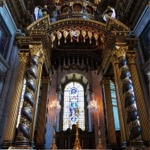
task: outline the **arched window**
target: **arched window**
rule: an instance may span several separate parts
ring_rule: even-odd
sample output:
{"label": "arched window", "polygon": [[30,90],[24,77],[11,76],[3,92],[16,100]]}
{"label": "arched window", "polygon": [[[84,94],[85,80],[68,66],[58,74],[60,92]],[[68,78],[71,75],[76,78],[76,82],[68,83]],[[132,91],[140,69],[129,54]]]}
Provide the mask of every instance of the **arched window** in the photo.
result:
{"label": "arched window", "polygon": [[80,129],[85,130],[85,118],[84,101],[84,90],[82,85],[76,82],[70,82],[65,86],[64,93],[64,99],[63,116],[63,129],[64,131],[68,129],[68,128],[72,128],[72,124],[73,125],[78,123],[79,128],[82,128]]}

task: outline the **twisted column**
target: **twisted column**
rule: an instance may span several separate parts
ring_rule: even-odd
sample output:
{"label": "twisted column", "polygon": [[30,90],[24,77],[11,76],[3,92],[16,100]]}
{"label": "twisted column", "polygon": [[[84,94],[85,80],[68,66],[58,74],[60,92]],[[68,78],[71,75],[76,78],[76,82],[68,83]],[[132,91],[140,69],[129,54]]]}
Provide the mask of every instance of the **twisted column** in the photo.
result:
{"label": "twisted column", "polygon": [[30,145],[31,129],[31,124],[34,117],[33,108],[35,104],[35,100],[37,92],[38,84],[38,74],[39,64],[40,58],[44,57],[43,55],[42,46],[40,45],[34,45],[36,46],[31,45],[30,48],[31,54],[28,66],[26,70],[26,86],[24,95],[24,99],[23,106],[21,112],[21,117],[20,122],[18,128],[17,140],[18,144],[23,143],[20,145]]}
{"label": "twisted column", "polygon": [[120,78],[122,85],[122,92],[124,96],[124,106],[126,110],[127,118],[127,123],[129,127],[129,137],[130,145],[134,144],[132,143],[137,143],[135,144],[136,146],[138,142],[142,143],[141,130],[141,126],[139,120],[138,112],[137,110],[135,96],[133,88],[132,79],[131,81],[131,76],[127,63],[126,56],[126,52],[128,47],[117,47],[115,51],[114,50],[114,54],[118,57],[119,61],[119,68],[121,75],[120,73]]}
{"label": "twisted column", "polygon": [[33,52],[37,50],[35,49],[41,49],[41,54],[40,54],[41,56],[39,58],[39,63],[37,71],[37,78],[36,82],[37,86],[37,89],[35,93],[35,99],[34,103],[35,103],[33,110],[33,114],[34,118],[33,120],[31,129],[32,131],[31,140],[33,144],[34,142],[35,128],[37,120],[37,114],[38,108],[39,104],[38,106],[39,101],[38,103],[39,98],[39,94],[41,83],[41,77],[43,65],[43,63],[45,59],[43,54],[41,45],[37,46],[39,47],[35,46],[30,46],[31,52],[31,54],[34,58],[35,53],[34,55],[35,52]]}
{"label": "twisted column", "polygon": [[17,75],[18,77],[16,81],[16,83],[14,87],[17,87],[14,90],[13,95],[12,97],[10,106],[11,106],[9,110],[8,121],[6,128],[5,136],[4,137],[4,141],[3,145],[11,144],[14,140],[15,133],[16,127],[17,115],[19,107],[21,94],[23,86],[24,79],[24,75],[26,66],[26,63],[28,59],[29,55],[29,53],[19,53],[19,60],[18,75]]}

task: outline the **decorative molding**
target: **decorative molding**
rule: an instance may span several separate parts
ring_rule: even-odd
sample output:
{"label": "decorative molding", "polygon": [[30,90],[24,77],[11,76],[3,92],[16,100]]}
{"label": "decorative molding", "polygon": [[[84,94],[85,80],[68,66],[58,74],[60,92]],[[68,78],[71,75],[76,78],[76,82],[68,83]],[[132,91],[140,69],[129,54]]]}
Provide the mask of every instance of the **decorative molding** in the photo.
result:
{"label": "decorative molding", "polygon": [[29,58],[29,53],[25,53],[21,52],[17,55],[19,55],[19,60],[22,62],[26,63],[28,58]]}
{"label": "decorative molding", "polygon": [[31,55],[34,56],[34,55],[39,57],[42,56],[43,56],[43,49],[42,45],[29,45],[30,51],[31,51]]}
{"label": "decorative molding", "polygon": [[129,54],[127,53],[128,64],[135,64],[136,62],[137,54]]}
{"label": "decorative molding", "polygon": [[128,46],[116,46],[116,48],[113,53],[115,55],[119,58],[122,57],[126,57],[126,53],[128,49]]}
{"label": "decorative molding", "polygon": [[110,31],[111,28],[111,30],[124,31],[130,31],[128,27],[124,24],[118,20],[108,16],[107,27]]}
{"label": "decorative molding", "polygon": [[50,24],[50,22],[49,15],[47,15],[41,18],[36,21],[35,21],[28,26],[27,29],[27,30],[31,30],[42,29],[48,30],[48,28]]}

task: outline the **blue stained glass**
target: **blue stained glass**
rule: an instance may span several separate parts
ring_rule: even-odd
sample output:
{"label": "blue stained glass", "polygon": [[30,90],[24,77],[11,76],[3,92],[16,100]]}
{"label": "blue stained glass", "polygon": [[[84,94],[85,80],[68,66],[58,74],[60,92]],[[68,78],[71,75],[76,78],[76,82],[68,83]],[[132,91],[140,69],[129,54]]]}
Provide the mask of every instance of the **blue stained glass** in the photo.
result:
{"label": "blue stained glass", "polygon": [[68,128],[72,128],[72,125],[77,123],[78,121],[79,127],[83,130],[85,130],[85,120],[84,103],[84,90],[82,85],[76,82],[71,82],[67,84],[64,90],[64,102],[63,124],[63,130],[67,130]]}
{"label": "blue stained glass", "polygon": [[71,116],[70,119],[72,122],[76,123],[78,119],[77,116],[73,115],[75,116]]}
{"label": "blue stained glass", "polygon": [[70,106],[74,108],[77,108],[78,107],[77,102],[71,102]]}
{"label": "blue stained glass", "polygon": [[71,91],[72,96],[73,95],[77,93],[77,92],[76,88],[72,88]]}

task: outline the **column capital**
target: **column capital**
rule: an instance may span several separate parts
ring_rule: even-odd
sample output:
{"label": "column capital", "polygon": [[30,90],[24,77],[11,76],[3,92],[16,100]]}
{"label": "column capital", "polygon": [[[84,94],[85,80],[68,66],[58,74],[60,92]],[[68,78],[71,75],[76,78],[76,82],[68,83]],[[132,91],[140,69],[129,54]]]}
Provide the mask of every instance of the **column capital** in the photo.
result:
{"label": "column capital", "polygon": [[128,46],[116,46],[114,51],[113,54],[114,55],[118,57],[118,58],[122,57],[126,57],[126,53],[128,49]]}
{"label": "column capital", "polygon": [[31,51],[31,55],[34,56],[34,55],[39,57],[43,55],[43,46],[41,45],[29,45],[30,51]]}
{"label": "column capital", "polygon": [[29,53],[18,52],[20,53],[18,53],[19,57],[19,61],[22,62],[26,63],[29,56]]}
{"label": "column capital", "polygon": [[47,83],[51,82],[51,80],[49,76],[42,76],[42,83]]}
{"label": "column capital", "polygon": [[134,53],[130,54],[132,53],[127,53],[128,64],[135,64],[137,56],[138,55]]}
{"label": "column capital", "polygon": [[102,79],[102,83],[105,84],[110,84],[110,78],[106,77],[108,78],[104,77]]}

